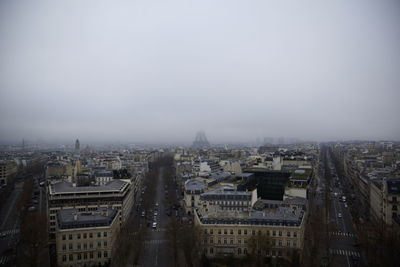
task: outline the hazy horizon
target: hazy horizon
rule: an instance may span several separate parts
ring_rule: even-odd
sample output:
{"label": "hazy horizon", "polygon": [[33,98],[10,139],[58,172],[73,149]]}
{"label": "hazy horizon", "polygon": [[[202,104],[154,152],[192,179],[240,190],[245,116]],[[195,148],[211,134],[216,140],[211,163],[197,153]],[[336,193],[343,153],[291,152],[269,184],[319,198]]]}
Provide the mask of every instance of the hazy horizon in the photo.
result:
{"label": "hazy horizon", "polygon": [[0,143],[19,143],[24,139],[51,142],[72,142],[77,138],[86,142],[157,143],[192,143],[198,130],[204,130],[210,143],[239,142],[255,142],[256,138],[273,137],[295,138],[307,141],[362,140],[400,140],[399,106],[400,92],[400,3],[391,1],[245,1],[136,1],[6,1],[0,1]]}

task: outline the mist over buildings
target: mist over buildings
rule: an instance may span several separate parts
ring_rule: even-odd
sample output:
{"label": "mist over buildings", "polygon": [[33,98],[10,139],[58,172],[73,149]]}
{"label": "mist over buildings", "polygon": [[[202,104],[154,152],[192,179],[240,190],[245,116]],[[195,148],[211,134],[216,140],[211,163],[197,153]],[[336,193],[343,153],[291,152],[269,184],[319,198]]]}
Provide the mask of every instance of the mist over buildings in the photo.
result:
{"label": "mist over buildings", "polygon": [[0,142],[20,142],[22,138],[61,141],[80,139],[96,141],[147,142],[192,142],[198,130],[204,130],[210,142],[240,142],[253,141],[258,137],[281,137],[308,140],[385,139],[400,140],[399,105],[400,89],[400,4],[393,1],[146,1],[0,1]]}

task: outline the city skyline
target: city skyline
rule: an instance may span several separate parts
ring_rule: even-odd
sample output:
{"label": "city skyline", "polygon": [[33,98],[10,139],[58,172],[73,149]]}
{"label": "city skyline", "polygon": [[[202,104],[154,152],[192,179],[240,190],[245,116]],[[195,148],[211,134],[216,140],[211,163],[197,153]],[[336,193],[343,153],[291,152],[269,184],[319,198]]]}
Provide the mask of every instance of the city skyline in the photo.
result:
{"label": "city skyline", "polygon": [[134,3],[80,2],[60,2],[44,1],[23,5],[18,1],[3,1],[0,5],[0,33],[2,37],[0,48],[0,134],[2,142],[20,142],[23,138],[33,140],[41,139],[50,142],[64,142],[76,137],[97,142],[193,142],[194,134],[200,129],[206,131],[211,142],[252,142],[258,137],[272,136],[315,141],[373,139],[400,140],[400,125],[398,121],[400,92],[399,11],[399,3],[364,1],[325,3],[298,2],[294,1],[289,4],[256,1],[251,5],[235,1],[204,1],[190,5],[178,1],[150,3],[139,1]]}

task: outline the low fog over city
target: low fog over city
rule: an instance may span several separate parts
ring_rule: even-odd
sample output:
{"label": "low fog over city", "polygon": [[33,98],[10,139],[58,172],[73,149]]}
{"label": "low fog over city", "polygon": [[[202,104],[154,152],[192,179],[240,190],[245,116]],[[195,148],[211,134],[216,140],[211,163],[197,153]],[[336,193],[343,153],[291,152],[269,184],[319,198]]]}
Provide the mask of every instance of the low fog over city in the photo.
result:
{"label": "low fog over city", "polygon": [[295,138],[301,140],[400,140],[399,114],[400,84],[400,4],[395,1],[258,1],[142,1],[0,1],[0,141],[4,143],[21,142],[22,139],[51,142],[68,142],[78,136],[89,142],[151,142],[192,143],[197,130],[204,130],[211,142],[254,142],[258,137]]}
{"label": "low fog over city", "polygon": [[112,0],[40,0],[34,1],[0,0],[0,267],[322,267],[399,267],[400,258],[400,1],[340,0],[329,1],[295,0]]}

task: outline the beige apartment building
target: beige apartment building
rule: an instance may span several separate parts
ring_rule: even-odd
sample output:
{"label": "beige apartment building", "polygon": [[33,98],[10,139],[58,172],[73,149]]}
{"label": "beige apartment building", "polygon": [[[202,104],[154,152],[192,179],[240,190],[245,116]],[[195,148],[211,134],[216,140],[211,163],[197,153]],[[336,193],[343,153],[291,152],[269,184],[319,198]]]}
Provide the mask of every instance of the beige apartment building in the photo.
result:
{"label": "beige apartment building", "polygon": [[400,179],[383,179],[370,182],[370,200],[371,214],[373,219],[377,221],[382,221],[388,225],[400,226]]}
{"label": "beige apartment building", "polygon": [[236,210],[230,211],[219,209],[204,211],[196,210],[194,222],[199,227],[203,237],[203,242],[205,255],[210,258],[231,255],[235,257],[242,257],[251,252],[250,239],[261,234],[267,239],[268,247],[258,252],[265,257],[275,256],[280,257],[288,257],[295,250],[301,250],[303,247],[306,208],[305,204],[289,203],[291,201],[260,201],[254,205],[254,209],[250,211],[242,211]]}
{"label": "beige apartment building", "polygon": [[84,213],[80,212],[76,209],[66,209],[57,211],[56,243],[57,259],[58,266],[100,266],[107,265],[111,260],[114,246],[119,232],[120,226],[118,218],[120,214],[118,210],[106,208],[90,213],[86,212]]}
{"label": "beige apartment building", "polygon": [[0,187],[3,186],[7,185],[8,183],[9,178],[17,172],[17,166],[15,162],[10,160],[0,160]]}

